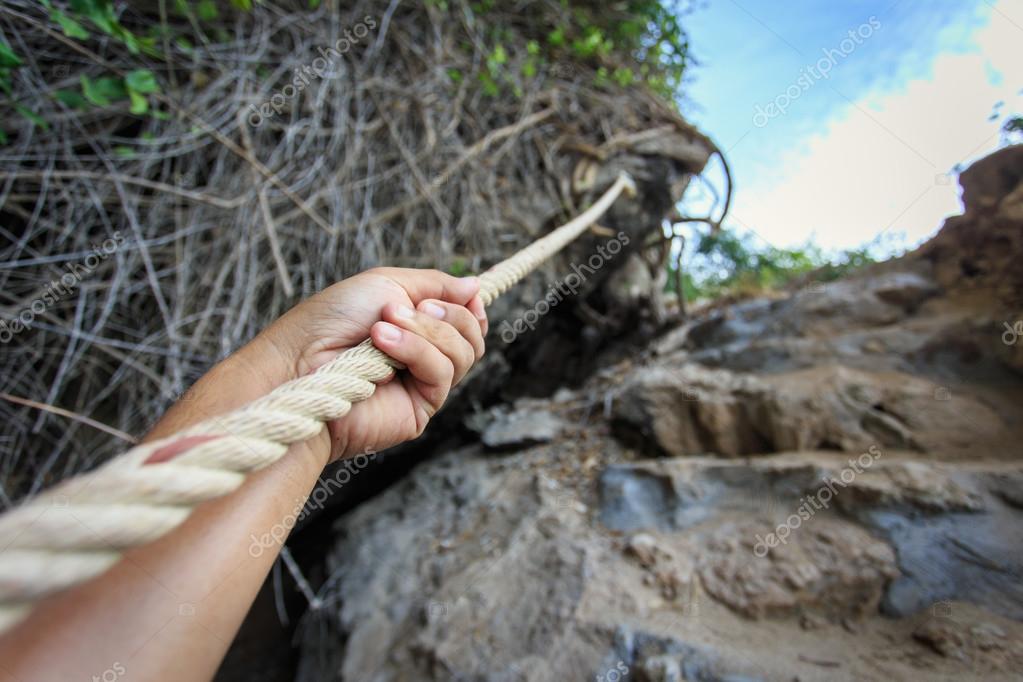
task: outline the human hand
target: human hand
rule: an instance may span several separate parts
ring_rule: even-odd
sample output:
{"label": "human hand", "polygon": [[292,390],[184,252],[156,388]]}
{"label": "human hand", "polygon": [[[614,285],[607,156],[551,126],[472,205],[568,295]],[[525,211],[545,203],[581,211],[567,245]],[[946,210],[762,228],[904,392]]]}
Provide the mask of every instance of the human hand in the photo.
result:
{"label": "human hand", "polygon": [[329,461],[369,451],[380,450],[419,436],[450,393],[484,352],[484,337],[489,327],[476,278],[457,278],[435,270],[375,268],[335,284],[296,306],[264,331],[251,346],[262,358],[249,357],[250,362],[264,364],[270,362],[280,369],[277,381],[282,382],[310,373],[342,352],[370,337],[376,347],[407,367],[391,380],[378,386],[372,397],[354,405],[347,416],[329,423],[318,451],[329,451]]}

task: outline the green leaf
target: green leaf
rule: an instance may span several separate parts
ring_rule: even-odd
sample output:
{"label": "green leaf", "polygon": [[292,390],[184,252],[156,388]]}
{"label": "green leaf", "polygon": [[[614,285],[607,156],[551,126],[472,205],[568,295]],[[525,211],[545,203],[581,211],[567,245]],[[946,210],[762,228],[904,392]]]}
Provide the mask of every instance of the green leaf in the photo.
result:
{"label": "green leaf", "polygon": [[478,77],[481,83],[484,94],[488,96],[496,96],[500,93],[500,89],[496,81],[486,72],[480,72]]}
{"label": "green leaf", "polygon": [[213,21],[219,17],[219,11],[215,3],[211,0],[200,0],[197,6],[197,13],[200,19],[204,21]]}
{"label": "green leaf", "polygon": [[14,110],[18,112],[22,116],[31,121],[33,126],[38,126],[44,130],[49,130],[50,128],[46,121],[34,111],[26,106],[22,106],[19,104],[14,104]]}
{"label": "green leaf", "polygon": [[308,0],[308,5],[309,9],[313,9],[314,10],[318,8],[321,4],[322,0]]}
{"label": "green leaf", "polygon": [[157,93],[161,91],[153,73],[148,70],[142,69],[140,70],[134,70],[128,73],[125,78],[125,82],[128,88],[142,94]]}
{"label": "green leaf", "polygon": [[565,39],[564,30],[560,27],[559,27],[549,33],[547,38],[549,43],[553,46],[558,47],[565,45]]}
{"label": "green leaf", "polygon": [[156,48],[157,40],[157,36],[147,36],[138,39],[138,44],[142,51],[152,56],[160,57],[160,51]]}
{"label": "green leaf", "polygon": [[148,111],[149,107],[148,99],[144,95],[133,89],[129,88],[128,92],[130,101],[130,112],[133,114],[140,115],[144,114]]}
{"label": "green leaf", "polygon": [[65,36],[84,40],[89,38],[90,34],[82,25],[59,9],[55,9],[51,11],[51,17],[61,28]]}
{"label": "green leaf", "polygon": [[230,0],[231,5],[238,9],[246,11],[251,11],[253,5],[252,0]]}
{"label": "green leaf", "polygon": [[67,106],[76,109],[82,109],[86,107],[88,102],[84,97],[75,91],[62,89],[54,92],[53,97]]}
{"label": "green leaf", "polygon": [[540,50],[540,47],[537,41],[533,40],[529,40],[527,44],[527,53],[534,56],[539,54]]}
{"label": "green leaf", "polygon": [[92,80],[83,74],[79,78],[83,94],[88,101],[97,106],[109,106],[111,101],[125,99],[128,95],[123,83],[120,79],[109,77],[102,77]]}
{"label": "green leaf", "polygon": [[634,74],[630,68],[619,67],[613,73],[613,78],[620,86],[625,87],[632,83]]}
{"label": "green leaf", "polygon": [[104,0],[71,0],[71,8],[78,15],[86,17],[98,28],[109,35],[114,36],[119,25],[113,11],[112,3]]}
{"label": "green leaf", "polygon": [[451,81],[455,83],[460,83],[463,77],[463,76],[460,70],[454,68],[450,68],[447,70],[447,74]]}
{"label": "green leaf", "polygon": [[132,54],[138,54],[143,47],[141,42],[135,35],[120,27],[115,28],[116,33],[121,39],[125,45]]}
{"label": "green leaf", "polygon": [[80,82],[85,99],[97,106],[108,106],[110,101],[96,83],[83,74],[80,77]]}
{"label": "green leaf", "polygon": [[19,104],[15,104],[14,107],[20,114],[37,126],[38,126],[44,130],[49,130],[49,127],[45,120],[37,114],[29,109]]}
{"label": "green leaf", "polygon": [[135,157],[135,151],[133,148],[126,146],[117,146],[113,148],[114,154],[119,157],[124,158],[130,159]]}
{"label": "green leaf", "polygon": [[7,144],[8,140],[8,138],[6,134],[2,128],[0,128],[0,144]]}
{"label": "green leaf", "polygon": [[3,42],[0,42],[0,67],[16,67],[21,65],[22,61],[12,50],[9,45]]}

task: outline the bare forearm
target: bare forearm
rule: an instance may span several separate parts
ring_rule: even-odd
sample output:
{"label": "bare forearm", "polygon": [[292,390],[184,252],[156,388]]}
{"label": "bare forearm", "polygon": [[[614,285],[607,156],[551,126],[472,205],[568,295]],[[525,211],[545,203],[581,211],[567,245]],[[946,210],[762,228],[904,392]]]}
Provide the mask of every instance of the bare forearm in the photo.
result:
{"label": "bare forearm", "polygon": [[[291,448],[286,456],[266,470],[255,473],[234,493],[198,507],[182,526],[155,542],[131,551],[109,572],[82,586],[50,598],[23,624],[0,641],[0,669],[16,680],[102,679],[105,670],[131,679],[200,680],[212,677],[276,556],[279,546],[254,543],[277,527],[287,530],[286,519],[302,506],[327,459],[330,445],[324,437]],[[206,417],[224,412],[268,391],[279,378],[270,367],[265,375],[246,370],[247,357],[243,352],[211,370],[153,431],[153,436],[165,436]]]}
{"label": "bare forearm", "polygon": [[[81,586],[50,597],[27,620],[0,639],[0,680],[120,679],[199,680],[211,678],[273,562],[282,542],[326,463],[331,459],[384,448],[417,437],[453,387],[483,354],[487,323],[475,278],[458,279],[440,272],[381,268],[348,278],[297,306],[240,351],[210,371],[155,426],[149,439],[168,437],[193,423],[227,412],[265,394],[298,374],[313,371],[341,352],[369,338],[382,351],[406,367],[401,375],[379,385],[371,397],[353,406],[343,419],[332,421],[309,441],[292,446],[281,460],[252,476],[234,493],[197,507],[182,525],[156,542],[131,550],[112,570]],[[170,439],[152,465],[171,459],[195,444],[190,439]]]}

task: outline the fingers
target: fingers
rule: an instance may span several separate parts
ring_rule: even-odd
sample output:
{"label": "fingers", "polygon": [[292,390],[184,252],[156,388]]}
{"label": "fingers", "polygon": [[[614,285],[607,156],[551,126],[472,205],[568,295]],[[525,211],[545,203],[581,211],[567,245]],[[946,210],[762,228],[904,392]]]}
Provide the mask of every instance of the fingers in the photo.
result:
{"label": "fingers", "polygon": [[[452,384],[456,384],[463,378],[477,358],[473,344],[463,336],[455,326],[432,315],[394,304],[388,304],[384,309],[382,315],[384,320],[423,338],[438,349],[441,353],[449,359],[453,367],[453,377]],[[449,311],[445,307],[445,315]],[[441,302],[432,302],[436,305]],[[478,323],[473,322],[478,328]]]}
{"label": "fingers", "polygon": [[479,280],[475,277],[458,278],[437,270],[413,269],[380,267],[373,269],[373,272],[389,278],[404,288],[415,304],[427,298],[433,298],[461,305],[467,304],[479,291]]}
{"label": "fingers", "polygon": [[388,322],[380,321],[371,326],[370,335],[374,345],[391,357],[403,363],[408,369],[414,384],[409,390],[416,412],[416,419],[420,433],[432,416],[440,409],[447,397],[453,382],[454,366],[450,359],[428,340],[417,334],[405,330]]}
{"label": "fingers", "polygon": [[457,305],[433,299],[427,299],[419,304],[417,308],[420,312],[447,323],[454,327],[463,338],[473,347],[475,354],[474,361],[478,361],[483,355],[485,350],[483,325],[485,318],[481,320],[466,306]]}
{"label": "fingers", "polygon": [[487,334],[489,329],[489,322],[485,311],[485,307],[481,298],[478,295],[473,297],[473,298],[466,306],[473,314],[479,322],[484,338]]}

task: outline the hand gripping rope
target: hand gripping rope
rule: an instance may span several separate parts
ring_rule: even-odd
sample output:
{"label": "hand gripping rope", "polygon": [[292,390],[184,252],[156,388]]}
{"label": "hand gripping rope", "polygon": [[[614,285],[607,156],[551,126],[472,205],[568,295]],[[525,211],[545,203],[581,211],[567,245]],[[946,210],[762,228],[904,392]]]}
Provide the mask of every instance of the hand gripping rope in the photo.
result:
{"label": "hand gripping rope", "polygon": [[[117,561],[125,550],[155,540],[181,524],[199,503],[230,493],[241,485],[248,473],[264,468],[282,457],[290,445],[316,436],[325,422],[345,416],[353,404],[372,396],[377,383],[390,377],[400,365],[372,345],[369,339],[344,352],[311,374],[283,384],[265,396],[227,414],[208,419],[171,436],[134,447],[91,472],[66,481],[0,516],[0,633],[19,622],[39,599],[97,576]],[[480,275],[480,295],[486,306],[586,230],[611,206],[622,192],[635,195],[635,183],[625,172],[587,211]],[[155,452],[175,441],[201,436],[187,451],[167,461],[146,463]]]}

